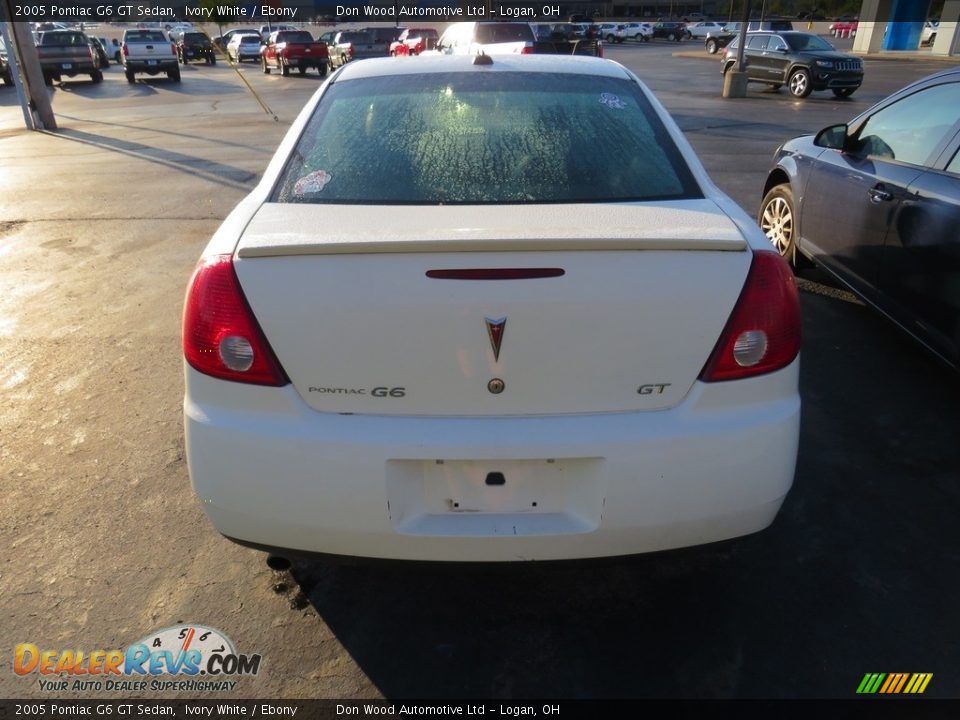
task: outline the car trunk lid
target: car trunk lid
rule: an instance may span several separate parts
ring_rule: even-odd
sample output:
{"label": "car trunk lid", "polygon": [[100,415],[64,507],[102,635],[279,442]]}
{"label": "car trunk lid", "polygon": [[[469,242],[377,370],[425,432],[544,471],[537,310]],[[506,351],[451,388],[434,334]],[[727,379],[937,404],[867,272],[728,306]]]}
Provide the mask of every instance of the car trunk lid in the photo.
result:
{"label": "car trunk lid", "polygon": [[750,252],[735,224],[708,199],[641,204],[500,206],[400,206],[265,204],[250,222],[237,247],[235,265],[241,286],[270,344],[298,392],[312,409],[325,412],[424,415],[535,415],[654,410],[677,405],[695,381],[723,329],[750,267]]}

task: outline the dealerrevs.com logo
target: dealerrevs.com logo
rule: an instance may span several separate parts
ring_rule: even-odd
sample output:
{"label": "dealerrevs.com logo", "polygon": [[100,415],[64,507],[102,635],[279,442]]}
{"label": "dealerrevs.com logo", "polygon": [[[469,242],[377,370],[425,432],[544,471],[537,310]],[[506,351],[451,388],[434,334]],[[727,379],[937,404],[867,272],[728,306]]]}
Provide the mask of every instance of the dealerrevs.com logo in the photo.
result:
{"label": "dealerrevs.com logo", "polygon": [[160,630],[147,636],[123,650],[105,650],[41,649],[33,643],[22,643],[15,646],[13,666],[15,674],[21,676],[37,676],[39,689],[45,691],[205,691],[209,692],[233,690],[237,683],[233,678],[240,676],[256,676],[260,670],[261,654],[238,654],[233,643],[226,635],[216,629],[199,625],[177,625]]}

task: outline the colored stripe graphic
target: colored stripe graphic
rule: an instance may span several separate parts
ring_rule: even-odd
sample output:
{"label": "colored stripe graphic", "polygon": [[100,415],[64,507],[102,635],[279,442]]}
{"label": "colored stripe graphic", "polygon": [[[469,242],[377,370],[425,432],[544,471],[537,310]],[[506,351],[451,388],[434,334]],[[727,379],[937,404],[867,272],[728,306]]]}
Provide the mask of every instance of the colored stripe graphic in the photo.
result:
{"label": "colored stripe graphic", "polygon": [[913,688],[913,692],[918,693],[922,693],[926,691],[927,687],[930,683],[933,678],[933,673],[920,673],[920,677],[922,678],[918,684]]}
{"label": "colored stripe graphic", "polygon": [[933,677],[933,673],[866,673],[862,679],[856,690],[856,694],[923,694]]}
{"label": "colored stripe graphic", "polygon": [[877,673],[874,680],[868,688],[866,692],[870,694],[876,693],[882,683],[886,677],[886,673]]}

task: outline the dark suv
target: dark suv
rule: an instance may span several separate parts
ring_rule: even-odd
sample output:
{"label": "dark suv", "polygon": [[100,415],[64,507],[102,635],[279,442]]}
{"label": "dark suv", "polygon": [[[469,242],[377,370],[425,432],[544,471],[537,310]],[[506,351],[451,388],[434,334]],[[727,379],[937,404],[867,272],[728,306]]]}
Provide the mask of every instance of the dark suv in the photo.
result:
{"label": "dark suv", "polygon": [[[733,22],[725,24],[719,32],[708,32],[704,41],[706,51],[711,54],[716,54],[719,50],[724,48],[735,38],[739,35],[742,22]],[[749,21],[746,32],[768,31],[777,32],[793,30],[792,22],[787,20],[773,20],[769,21]]]}
{"label": "dark suv", "polygon": [[177,51],[179,62],[184,65],[193,60],[203,60],[208,64],[216,64],[216,56],[214,48],[211,42],[205,33],[199,32],[184,32],[177,42]]}
{"label": "dark suv", "polygon": [[[817,35],[800,32],[752,32],[747,35],[744,56],[748,81],[766,83],[777,89],[786,84],[794,97],[805,98],[814,90],[830,90],[838,97],[849,97],[863,82],[863,64],[859,58],[838,52],[834,47]],[[727,48],[722,61],[722,70],[724,74],[736,64],[739,38],[736,38]]]}

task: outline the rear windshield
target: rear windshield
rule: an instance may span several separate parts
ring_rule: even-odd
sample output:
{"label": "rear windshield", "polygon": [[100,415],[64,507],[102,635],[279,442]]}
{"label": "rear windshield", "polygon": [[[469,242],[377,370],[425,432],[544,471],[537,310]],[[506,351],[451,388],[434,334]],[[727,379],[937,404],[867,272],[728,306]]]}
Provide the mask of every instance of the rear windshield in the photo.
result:
{"label": "rear windshield", "polygon": [[41,46],[88,46],[88,40],[84,34],[77,32],[44,32],[41,36]]}
{"label": "rear windshield", "polygon": [[370,42],[370,38],[364,32],[344,32],[340,34],[339,43],[363,43]]}
{"label": "rear windshield", "polygon": [[552,73],[473,72],[390,76],[341,81],[328,87],[272,193],[274,202],[404,204],[559,203],[693,198],[702,196],[687,165],[637,84],[627,79]]}
{"label": "rear windshield", "polygon": [[124,36],[124,41],[129,42],[166,42],[167,40],[163,33],[159,31],[127,31]]}
{"label": "rear windshield", "polygon": [[239,37],[239,44],[261,44],[261,38],[257,36],[249,35],[244,35]]}
{"label": "rear windshield", "polygon": [[183,34],[182,38],[185,42],[189,42],[198,43],[207,41],[207,37],[203,33],[195,32],[188,32]]}
{"label": "rear windshield", "polygon": [[475,41],[480,44],[486,44],[525,41],[533,42],[535,39],[531,27],[524,23],[482,23],[477,25],[475,33]]}
{"label": "rear windshield", "polygon": [[288,31],[279,33],[276,40],[277,43],[281,43],[285,42],[290,43],[313,43],[313,37],[309,32],[303,31]]}

